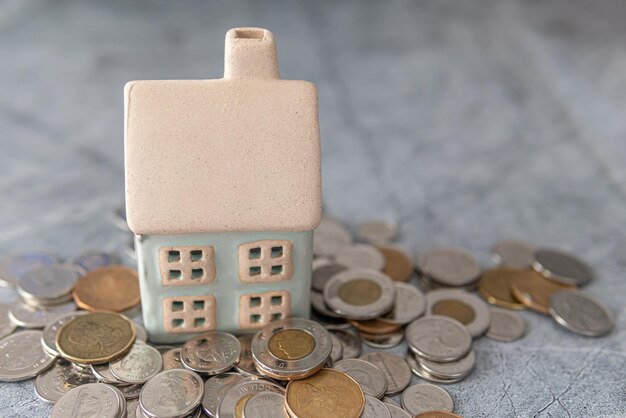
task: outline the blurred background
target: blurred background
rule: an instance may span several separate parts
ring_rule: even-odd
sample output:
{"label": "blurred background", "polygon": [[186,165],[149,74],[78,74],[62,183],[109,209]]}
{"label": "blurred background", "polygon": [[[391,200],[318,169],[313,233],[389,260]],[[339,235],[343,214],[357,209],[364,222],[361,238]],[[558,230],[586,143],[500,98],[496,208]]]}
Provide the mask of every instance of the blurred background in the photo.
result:
{"label": "blurred background", "polygon": [[[141,1],[3,0],[0,9],[0,254],[37,248],[70,257],[90,247],[120,252],[128,245],[128,235],[113,226],[111,218],[124,199],[123,144],[123,85],[132,79],[219,78],[223,75],[224,32],[235,25],[268,27],[276,37],[282,78],[311,80],[318,86],[322,143],[325,211],[351,225],[373,217],[394,218],[401,224],[401,241],[417,252],[446,244],[468,248],[487,263],[488,248],[499,238],[518,238],[575,252],[596,267],[598,279],[586,290],[604,300],[619,318],[616,333],[600,341],[556,333],[554,324],[529,318],[529,336],[515,347],[493,348],[477,375],[452,391],[466,416],[626,416],[626,350],[624,300],[626,293],[626,5],[622,0],[482,0],[465,3],[453,0],[413,1]],[[14,389],[3,385],[0,392],[14,397]]]}

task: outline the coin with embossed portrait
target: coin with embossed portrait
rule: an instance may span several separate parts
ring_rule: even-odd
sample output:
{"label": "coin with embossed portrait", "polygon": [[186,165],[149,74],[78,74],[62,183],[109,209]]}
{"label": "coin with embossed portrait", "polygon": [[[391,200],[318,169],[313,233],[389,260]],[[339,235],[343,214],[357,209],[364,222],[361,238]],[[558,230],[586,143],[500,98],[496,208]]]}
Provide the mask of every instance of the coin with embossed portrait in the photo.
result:
{"label": "coin with embossed portrait", "polygon": [[241,352],[241,347],[238,339],[230,333],[214,331],[197,336],[186,342],[181,351],[181,361],[184,366],[189,369],[197,372],[212,375],[219,374],[229,369],[238,362]]}
{"label": "coin with embossed portrait", "polygon": [[162,370],[163,366],[163,360],[161,354],[153,347],[143,343],[135,343],[129,352],[122,357],[110,363],[109,367],[112,375],[116,378],[127,383],[138,384],[144,383]]}
{"label": "coin with embossed portrait", "polygon": [[53,403],[58,401],[64,394],[75,387],[90,383],[96,383],[98,379],[86,370],[80,370],[72,366],[71,363],[63,359],[58,359],[52,367],[36,377],[34,386],[36,395],[44,401]]}
{"label": "coin with embossed portrait", "polygon": [[240,381],[230,386],[225,392],[218,406],[218,411],[217,416],[220,418],[242,418],[246,404],[250,398],[258,393],[273,392],[283,395],[285,391],[280,385],[263,379],[249,378],[245,378]]}
{"label": "coin with embossed portrait", "polygon": [[553,294],[550,300],[550,307],[549,312],[556,322],[569,330],[582,335],[594,337],[600,337],[610,332],[614,326],[614,317],[610,310],[599,301],[592,297],[578,290],[565,290]]}
{"label": "coin with embossed portrait", "polygon": [[387,379],[383,371],[373,364],[367,361],[359,359],[344,359],[335,364],[334,369],[345,373],[359,383],[365,395],[369,395],[380,399],[385,395],[387,388]]}
{"label": "coin with embossed portrait", "polygon": [[445,390],[437,386],[430,384],[416,384],[407,388],[402,394],[401,399],[402,407],[413,415],[425,412],[437,410],[454,411],[454,401],[450,394]]}
{"label": "coin with embossed portrait", "polygon": [[42,344],[45,350],[54,356],[58,356],[59,354],[56,344],[56,338],[57,334],[61,327],[76,317],[83,315],[88,313],[85,311],[74,311],[76,312],[71,312],[46,325],[43,330],[42,337]]}
{"label": "coin with embossed portrait", "polygon": [[64,394],[54,406],[51,412],[50,418],[82,418],[87,417],[110,418],[121,418],[126,409],[126,401],[117,388],[103,383],[91,383],[76,387]]}
{"label": "coin with embossed portrait", "polygon": [[199,406],[202,399],[204,388],[202,378],[196,373],[192,371],[184,369],[174,369],[161,372],[148,381],[144,386],[139,397],[141,407],[147,416],[152,417],[168,417],[172,418],[184,416],[190,414]]}
{"label": "coin with embossed portrait", "polygon": [[431,315],[419,319],[408,325],[405,332],[408,345],[412,351],[421,357],[434,361],[445,362],[458,360],[463,357],[471,350],[472,338],[466,327],[456,320],[445,316]]}
{"label": "coin with embossed portrait", "polygon": [[411,378],[411,371],[407,363],[399,356],[395,354],[386,352],[371,352],[361,356],[360,359],[364,360],[378,367],[383,373],[387,381],[387,385],[385,394],[390,396],[398,393],[402,391],[410,384]]}
{"label": "coin with embossed portrait", "polygon": [[53,365],[54,361],[54,357],[48,354],[43,348],[41,344],[41,331],[22,331],[17,333],[10,335],[0,340],[0,381],[9,382],[24,380],[34,377],[41,373]]}
{"label": "coin with embossed portrait", "polygon": [[526,326],[524,319],[518,313],[503,309],[497,308],[491,308],[491,323],[486,335],[487,338],[497,341],[506,342],[511,342],[520,338],[524,335]]}

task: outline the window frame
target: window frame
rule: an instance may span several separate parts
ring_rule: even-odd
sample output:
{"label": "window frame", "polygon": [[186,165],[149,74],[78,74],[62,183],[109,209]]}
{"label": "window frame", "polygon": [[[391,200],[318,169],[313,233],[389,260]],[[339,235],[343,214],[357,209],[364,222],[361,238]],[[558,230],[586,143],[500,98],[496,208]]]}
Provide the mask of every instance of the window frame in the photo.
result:
{"label": "window frame", "polygon": [[[291,240],[260,240],[246,243],[240,245],[238,251],[238,269],[240,281],[246,283],[267,283],[288,281],[292,278],[294,270],[293,251],[293,246]],[[274,257],[274,253],[273,249],[277,247],[281,247],[281,252],[279,256]],[[281,267],[280,273],[273,272],[277,266]]]}

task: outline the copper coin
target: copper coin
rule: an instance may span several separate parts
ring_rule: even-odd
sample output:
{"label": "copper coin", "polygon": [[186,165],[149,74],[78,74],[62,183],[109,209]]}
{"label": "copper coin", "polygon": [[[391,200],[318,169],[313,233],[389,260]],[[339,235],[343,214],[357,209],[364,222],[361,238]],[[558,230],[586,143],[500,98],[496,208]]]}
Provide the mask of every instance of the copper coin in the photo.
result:
{"label": "copper coin", "polygon": [[408,281],[411,277],[413,275],[414,265],[410,252],[399,246],[395,245],[379,245],[378,248],[382,253],[385,259],[385,263],[383,272],[393,280],[404,281]]}
{"label": "copper coin", "polygon": [[349,320],[349,323],[357,329],[358,331],[370,334],[380,335],[381,334],[388,334],[396,332],[401,329],[401,325],[391,324],[384,322],[379,319],[373,319],[371,320],[358,321],[354,320]]}
{"label": "copper coin", "polygon": [[535,311],[548,315],[549,313],[550,299],[553,294],[561,290],[574,289],[576,287],[557,283],[547,279],[540,274],[534,271],[528,271],[519,273],[512,282],[511,288],[514,296],[521,302],[529,308]]}
{"label": "copper coin", "polygon": [[140,304],[140,298],[139,281],[136,271],[124,266],[116,265],[94,269],[79,279],[74,290],[73,295],[75,301],[78,306],[84,309],[92,311],[105,311],[122,312]]}
{"label": "copper coin", "polygon": [[480,281],[479,288],[480,293],[488,303],[510,309],[517,310],[521,310],[527,307],[522,303],[513,295],[512,288],[512,283],[516,276],[521,273],[526,273],[526,270],[521,270],[509,268],[497,268],[486,271],[483,275]]}

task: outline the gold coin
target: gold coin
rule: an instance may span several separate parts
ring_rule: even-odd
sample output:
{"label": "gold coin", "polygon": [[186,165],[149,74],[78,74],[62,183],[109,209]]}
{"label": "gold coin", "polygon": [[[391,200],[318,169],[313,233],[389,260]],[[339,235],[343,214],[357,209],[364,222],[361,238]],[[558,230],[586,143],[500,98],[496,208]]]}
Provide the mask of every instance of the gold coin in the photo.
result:
{"label": "gold coin", "polygon": [[326,418],[330,417],[359,418],[365,406],[365,400],[363,392],[359,384],[346,374],[336,370],[324,368],[317,373],[305,379],[290,381],[286,390],[286,406],[290,416],[301,418]]}
{"label": "gold coin", "polygon": [[377,248],[381,251],[385,259],[385,264],[383,272],[393,280],[402,281],[408,281],[413,274],[414,268],[410,255],[406,251],[399,247],[393,246],[378,246]]}
{"label": "gold coin", "polygon": [[108,362],[121,357],[129,351],[136,338],[136,329],[129,319],[119,314],[110,312],[97,312],[76,317],[60,328],[56,337],[56,343],[62,357],[74,362],[84,364],[95,364]]}
{"label": "gold coin", "polygon": [[442,300],[434,304],[432,308],[432,315],[443,315],[457,320],[464,325],[471,323],[475,318],[475,312],[472,307],[458,300],[448,299],[450,300]]}
{"label": "gold coin", "polygon": [[366,320],[362,321],[351,320],[347,321],[358,330],[358,331],[376,335],[393,333],[401,329],[401,325],[387,323],[382,321],[378,319],[374,319],[370,320]]}
{"label": "gold coin", "polygon": [[339,288],[338,293],[339,297],[346,303],[351,305],[362,306],[371,304],[379,300],[382,293],[382,290],[378,284],[370,280],[364,279],[355,279],[345,283]]}
{"label": "gold coin", "polygon": [[529,308],[535,311],[548,315],[550,299],[553,294],[559,291],[569,289],[575,289],[575,286],[566,285],[557,283],[544,278],[541,274],[534,271],[520,272],[512,282],[511,289],[515,297],[521,302]]}
{"label": "gold coin", "polygon": [[430,411],[426,412],[420,413],[413,418],[462,418],[461,416],[447,411]]}
{"label": "gold coin", "polygon": [[89,272],[78,280],[74,290],[73,295],[76,304],[82,308],[91,311],[105,311],[122,312],[136,306],[140,303],[140,294],[138,277],[136,272],[128,267],[120,266],[108,266],[95,269]]}
{"label": "gold coin", "polygon": [[510,309],[517,310],[526,309],[525,305],[515,298],[512,291],[512,283],[514,279],[518,274],[527,272],[525,270],[521,270],[509,268],[496,268],[485,272],[480,280],[479,291],[488,303]]}
{"label": "gold coin", "polygon": [[286,329],[278,332],[270,337],[268,344],[268,348],[271,354],[277,358],[283,360],[299,360],[309,355],[315,348],[315,338],[305,331],[298,329]]}

